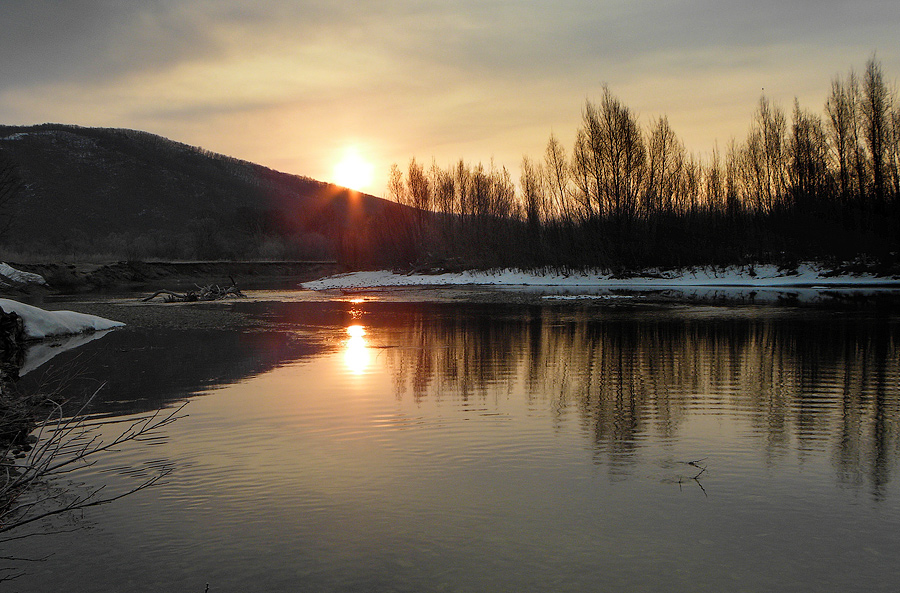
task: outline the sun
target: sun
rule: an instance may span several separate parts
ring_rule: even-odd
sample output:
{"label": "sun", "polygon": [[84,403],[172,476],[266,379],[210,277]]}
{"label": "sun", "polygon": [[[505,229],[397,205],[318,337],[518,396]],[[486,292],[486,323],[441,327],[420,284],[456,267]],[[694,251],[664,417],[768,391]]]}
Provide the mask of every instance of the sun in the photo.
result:
{"label": "sun", "polygon": [[354,147],[351,147],[346,149],[342,158],[334,167],[334,182],[341,186],[360,191],[366,189],[372,182],[374,170],[374,166],[361,155],[358,149]]}

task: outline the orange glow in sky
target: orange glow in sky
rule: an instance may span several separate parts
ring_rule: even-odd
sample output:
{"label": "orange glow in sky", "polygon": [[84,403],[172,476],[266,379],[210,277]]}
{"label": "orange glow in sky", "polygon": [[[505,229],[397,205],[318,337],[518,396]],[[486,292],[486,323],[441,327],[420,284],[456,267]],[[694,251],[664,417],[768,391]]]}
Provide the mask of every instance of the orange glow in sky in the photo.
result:
{"label": "orange glow in sky", "polygon": [[417,2],[410,0],[347,3],[270,0],[249,3],[236,0],[161,2],[82,0],[75,2],[5,2],[0,9],[4,33],[0,38],[0,123],[28,126],[48,122],[142,130],[279,170],[384,196],[392,162],[404,168],[412,157],[445,167],[461,159],[508,167],[515,180],[523,156],[541,160],[551,131],[571,155],[585,100],[598,100],[605,85],[647,125],[663,114],[688,150],[701,156],[744,137],[762,91],[789,113],[796,97],[802,107],[821,114],[834,76],[862,66],[874,51],[891,81],[900,70],[897,36],[900,20],[897,3],[875,0],[823,3],[810,0],[765,3],[696,1],[596,2],[561,0],[554,2]]}

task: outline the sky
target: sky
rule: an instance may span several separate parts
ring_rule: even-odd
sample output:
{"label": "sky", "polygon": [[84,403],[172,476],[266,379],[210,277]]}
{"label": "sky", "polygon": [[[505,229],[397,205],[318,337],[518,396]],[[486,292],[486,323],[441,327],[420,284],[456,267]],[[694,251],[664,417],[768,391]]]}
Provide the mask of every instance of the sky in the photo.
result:
{"label": "sky", "polygon": [[585,101],[599,101],[604,84],[647,125],[663,114],[689,150],[700,156],[745,135],[762,92],[790,113],[795,96],[804,107],[821,113],[833,77],[862,69],[874,53],[892,85],[900,74],[900,4],[895,0],[454,0],[254,0],[0,0],[0,124],[27,125],[47,122],[138,129],[291,173],[333,182],[336,164],[350,151],[373,167],[373,181],[358,189],[383,197],[391,163],[405,167],[411,158],[445,167],[460,159],[508,167],[516,179],[523,156],[541,158],[551,132],[571,151]]}

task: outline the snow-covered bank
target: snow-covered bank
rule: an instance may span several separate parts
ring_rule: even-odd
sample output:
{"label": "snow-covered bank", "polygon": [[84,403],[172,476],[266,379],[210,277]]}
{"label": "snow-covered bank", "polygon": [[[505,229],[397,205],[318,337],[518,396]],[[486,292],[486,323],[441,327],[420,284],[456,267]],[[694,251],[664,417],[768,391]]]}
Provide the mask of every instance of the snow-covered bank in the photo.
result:
{"label": "snow-covered bank", "polygon": [[11,300],[0,298],[0,308],[7,313],[15,312],[23,319],[26,338],[31,339],[42,339],[47,337],[77,334],[88,332],[105,330],[123,326],[123,323],[92,315],[68,311],[47,311],[43,309]]}
{"label": "snow-covered bank", "polygon": [[41,275],[33,273],[21,271],[5,263],[0,263],[0,285],[7,284],[34,284],[42,286],[46,286],[47,282]]}
{"label": "snow-covered bank", "polygon": [[302,288],[311,290],[352,289],[384,287],[437,286],[462,286],[467,285],[575,288],[676,289],[700,287],[736,287],[759,288],[882,286],[895,286],[900,290],[900,278],[876,276],[872,274],[846,275],[831,275],[826,269],[810,264],[802,264],[793,270],[783,270],[774,265],[765,265],[749,267],[709,268],[693,268],[678,270],[653,270],[631,277],[616,277],[608,273],[592,272],[575,272],[567,274],[556,272],[536,272],[516,270],[472,271],[429,275],[421,274],[406,275],[388,271],[357,272],[336,275],[300,284]]}

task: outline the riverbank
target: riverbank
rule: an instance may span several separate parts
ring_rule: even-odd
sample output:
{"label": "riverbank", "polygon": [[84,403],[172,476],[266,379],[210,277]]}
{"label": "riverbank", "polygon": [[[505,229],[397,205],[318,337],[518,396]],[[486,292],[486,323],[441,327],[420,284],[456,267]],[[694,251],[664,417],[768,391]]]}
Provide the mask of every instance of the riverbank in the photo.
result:
{"label": "riverbank", "polygon": [[273,289],[294,287],[297,283],[335,274],[342,270],[336,261],[119,261],[104,263],[23,263],[7,262],[12,268],[41,276],[45,279],[49,289],[64,292],[81,292],[148,289],[183,290],[211,284],[230,285],[232,279],[241,288],[266,288]]}
{"label": "riverbank", "polygon": [[771,265],[759,265],[640,270],[625,274],[615,274],[600,270],[580,270],[562,271],[550,269],[538,270],[501,269],[497,270],[426,273],[401,273],[387,270],[353,272],[341,274],[302,283],[302,287],[310,290],[367,288],[394,286],[450,286],[469,285],[555,287],[657,288],[727,286],[757,287],[858,286],[892,286],[900,288],[900,274],[880,274],[862,269],[832,268],[812,263],[804,263],[790,268]]}
{"label": "riverbank", "polygon": [[[576,300],[608,301],[624,304],[630,302],[785,303],[830,303],[880,295],[893,299],[900,294],[900,271],[871,268],[860,263],[831,266],[809,262],[793,266],[757,265],[646,270],[615,274],[600,270],[499,270],[361,271],[344,273],[340,265],[332,261],[296,261],[292,262],[246,261],[142,262],[123,261],[107,263],[9,264],[13,269],[45,278],[48,285],[30,284],[22,291],[66,295],[98,293],[108,294],[162,290],[183,291],[209,285],[228,286],[233,280],[242,291],[311,291],[311,295],[290,297],[303,299],[368,297],[389,300],[426,300],[525,303]],[[2,293],[17,299],[16,289],[2,289]]]}
{"label": "riverbank", "polygon": [[612,274],[604,271],[510,270],[469,271],[426,274],[373,271],[345,273],[301,283],[301,287],[308,290],[352,296],[437,290],[467,298],[466,293],[471,291],[483,296],[486,290],[502,302],[584,300],[625,302],[629,301],[731,303],[828,303],[853,299],[900,295],[900,274],[878,274],[861,268],[831,268],[806,262],[791,268],[768,265],[645,270],[628,274]]}

